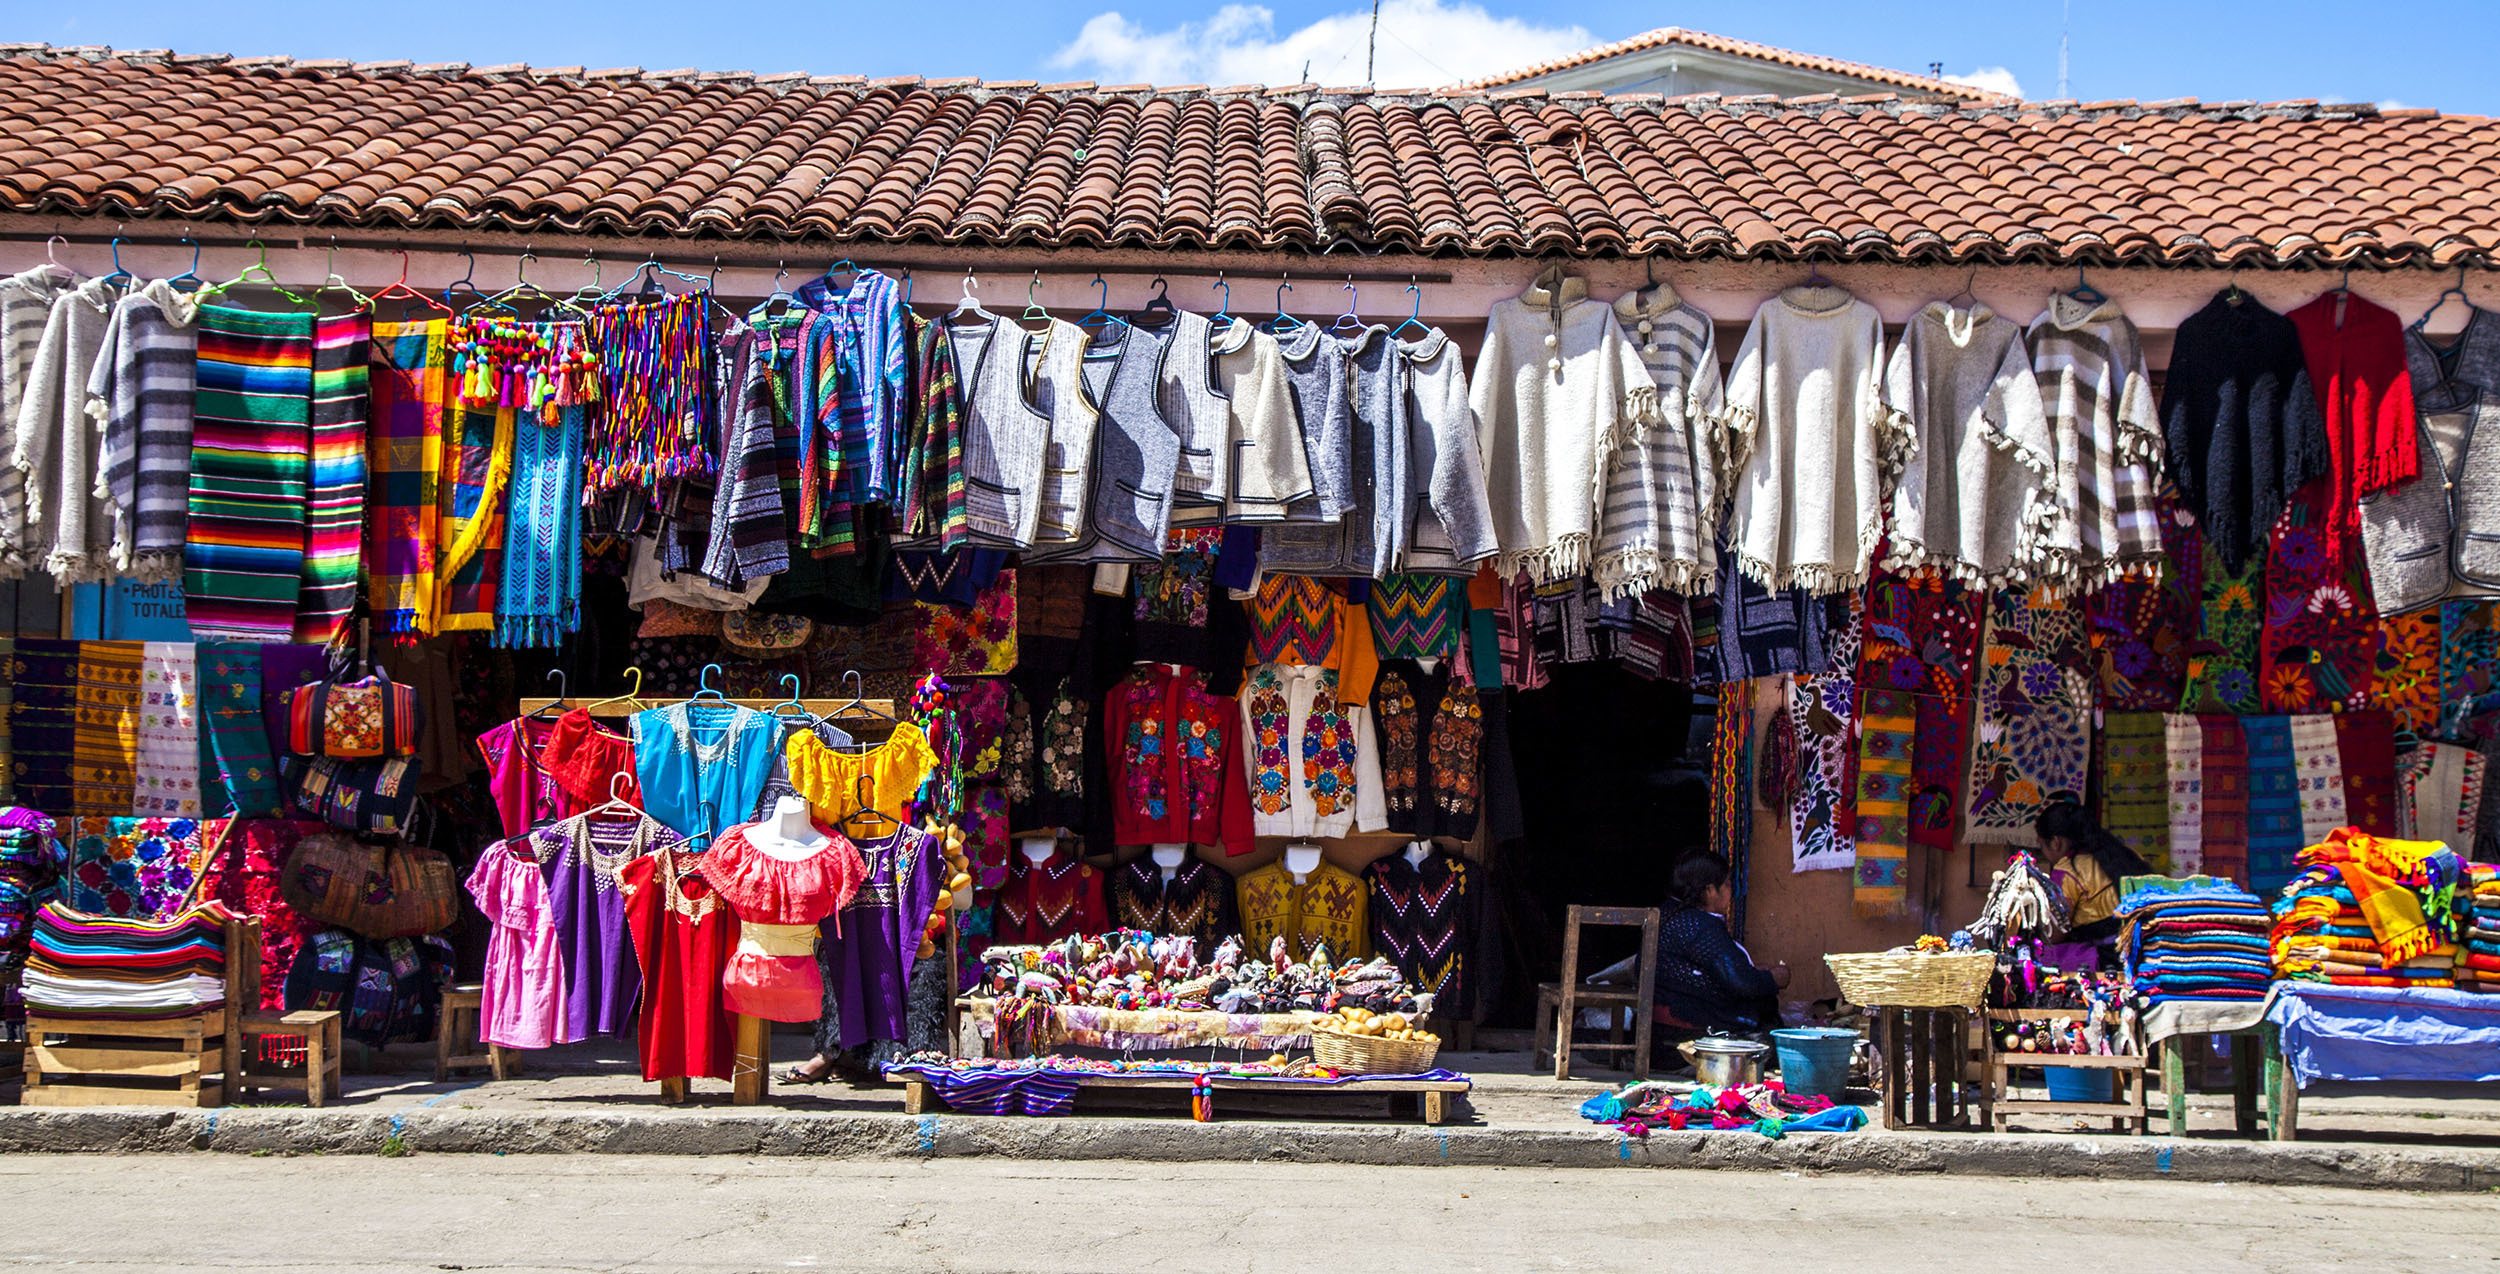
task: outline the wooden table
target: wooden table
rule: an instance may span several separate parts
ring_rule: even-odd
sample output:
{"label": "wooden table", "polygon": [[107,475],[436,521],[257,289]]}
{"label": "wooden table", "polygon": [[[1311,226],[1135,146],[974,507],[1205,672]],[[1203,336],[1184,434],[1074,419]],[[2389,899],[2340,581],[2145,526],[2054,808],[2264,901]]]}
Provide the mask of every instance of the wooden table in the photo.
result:
{"label": "wooden table", "polygon": [[[2144,1134],[2147,1123],[2145,1082],[2148,1059],[2145,1055],[2116,1055],[2005,1053],[1997,1050],[1993,1025],[2073,1019],[2085,1011],[2078,1009],[1987,1009],[1983,1030],[1986,1065],[1979,1123],[1982,1128],[1992,1127],[1997,1112],[2109,1116],[2118,1130]],[[2117,1072],[2121,1097],[2111,1101],[2070,1101],[2006,1097],[2013,1069],[2053,1066]]]}
{"label": "wooden table", "polygon": [[1972,1010],[1961,1008],[1867,1006],[1874,1013],[1873,1040],[1879,1064],[1880,1118],[1885,1129],[1963,1127],[1971,1122],[1962,1089],[1971,1059],[1968,1036]]}
{"label": "wooden table", "polygon": [[[1450,1096],[1466,1094],[1472,1086],[1467,1079],[1438,1080],[1401,1078],[1349,1079],[1328,1085],[1261,1077],[1217,1074],[1210,1079],[1210,1087],[1219,1092],[1316,1098],[1417,1095],[1423,1124],[1436,1127],[1446,1121]],[[1183,1074],[1138,1073],[1075,1076],[1080,1091],[1167,1093],[1186,1101],[1194,1090],[1196,1078]],[[887,1074],[903,1083],[903,1112],[916,1116],[943,1102],[920,1068],[894,1068]]]}

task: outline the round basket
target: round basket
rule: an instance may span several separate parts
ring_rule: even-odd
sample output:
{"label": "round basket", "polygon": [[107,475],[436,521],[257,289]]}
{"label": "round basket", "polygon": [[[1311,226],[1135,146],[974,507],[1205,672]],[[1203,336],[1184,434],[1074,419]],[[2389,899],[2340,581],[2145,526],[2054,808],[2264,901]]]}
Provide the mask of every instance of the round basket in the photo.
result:
{"label": "round basket", "polygon": [[1313,1058],[1319,1066],[1349,1074],[1412,1074],[1430,1070],[1440,1048],[1437,1040],[1399,1040],[1350,1034],[1315,1026],[1311,1032]]}
{"label": "round basket", "polygon": [[1825,960],[1847,1002],[1865,1007],[1941,1008],[1979,1008],[1995,968],[1995,956],[1988,952],[1932,954],[1877,952],[1826,955]]}

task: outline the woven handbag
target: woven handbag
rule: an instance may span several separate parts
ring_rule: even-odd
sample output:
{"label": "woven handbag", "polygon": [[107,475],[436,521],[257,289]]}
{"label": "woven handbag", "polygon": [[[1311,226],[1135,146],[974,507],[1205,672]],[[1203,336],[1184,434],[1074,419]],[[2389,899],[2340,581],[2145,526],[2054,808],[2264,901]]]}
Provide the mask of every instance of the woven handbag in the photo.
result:
{"label": "woven handbag", "polygon": [[422,721],[414,687],[395,684],[378,668],[361,680],[314,683],[286,692],[287,751],[298,756],[359,759],[409,755],[416,750]]}
{"label": "woven handbag", "polygon": [[291,908],[320,925],[343,928],[372,939],[424,936],[449,927],[456,918],[456,886],[451,862],[439,851],[405,844],[374,844],[337,832],[320,832],[303,838],[292,850],[280,875],[280,892]]}
{"label": "woven handbag", "polygon": [[422,769],[416,757],[393,757],[375,760],[343,760],[326,757],[289,756],[280,762],[281,778],[291,807],[302,815],[318,819],[340,830],[377,835],[397,835],[406,832],[415,807]]}

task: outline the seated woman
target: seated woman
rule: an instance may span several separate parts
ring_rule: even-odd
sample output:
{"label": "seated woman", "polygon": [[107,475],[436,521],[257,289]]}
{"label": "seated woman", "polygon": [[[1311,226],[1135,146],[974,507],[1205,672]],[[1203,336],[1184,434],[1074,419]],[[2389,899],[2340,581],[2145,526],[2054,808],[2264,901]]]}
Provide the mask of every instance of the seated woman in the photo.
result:
{"label": "seated woman", "polygon": [[2097,947],[2101,969],[2119,968],[2116,946],[2120,927],[2115,915],[2119,900],[2119,881],[2126,876],[2151,874],[2152,869],[2140,855],[2103,828],[2078,804],[2061,800],[2045,806],[2035,822],[2040,865],[2052,874],[2069,909],[2069,926],[2060,942]]}
{"label": "seated woman", "polygon": [[1767,970],[1757,967],[1744,947],[1734,939],[1724,918],[1732,903],[1729,865],[1723,857],[1704,851],[1693,851],[1677,862],[1672,875],[1672,895],[1661,918],[1655,989],[1657,1004],[1656,1020],[1674,1034],[1759,1034],[1779,1025],[1777,994],[1788,985],[1789,973],[1784,961]]}

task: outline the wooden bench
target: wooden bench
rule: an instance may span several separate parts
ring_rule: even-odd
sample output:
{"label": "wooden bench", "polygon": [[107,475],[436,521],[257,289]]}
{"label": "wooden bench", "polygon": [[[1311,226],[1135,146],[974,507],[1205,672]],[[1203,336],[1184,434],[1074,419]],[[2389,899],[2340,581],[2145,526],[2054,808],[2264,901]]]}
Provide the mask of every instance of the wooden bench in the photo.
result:
{"label": "wooden bench", "polygon": [[[1243,1076],[1217,1075],[1210,1085],[1218,1093],[1322,1099],[1362,1096],[1384,1097],[1396,1102],[1409,1094],[1418,1097],[1422,1122],[1435,1127],[1448,1120],[1450,1097],[1464,1094],[1472,1087],[1468,1080],[1352,1079],[1325,1085]],[[1087,1092],[1175,1096],[1186,1106],[1197,1084],[1193,1077],[1180,1074],[1121,1074],[1077,1077],[1080,1099]],[[903,1085],[903,1112],[916,1115],[943,1104],[935,1087],[915,1069],[903,1068],[888,1073]]]}
{"label": "wooden bench", "polygon": [[433,1077],[436,1082],[445,1082],[454,1071],[485,1069],[497,1080],[509,1079],[522,1069],[517,1051],[479,1042],[482,1029],[482,984],[470,983],[443,988],[438,999],[436,1053]]}

